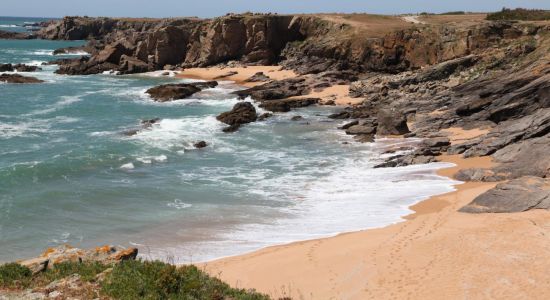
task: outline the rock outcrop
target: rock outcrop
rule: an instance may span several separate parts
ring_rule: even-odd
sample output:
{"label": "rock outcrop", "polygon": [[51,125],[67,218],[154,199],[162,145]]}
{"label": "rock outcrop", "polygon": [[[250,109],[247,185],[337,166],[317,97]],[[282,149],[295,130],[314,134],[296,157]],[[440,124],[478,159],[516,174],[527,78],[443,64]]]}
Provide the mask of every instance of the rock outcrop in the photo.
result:
{"label": "rock outcrop", "polygon": [[219,84],[215,81],[211,81],[207,82],[186,83],[174,84],[167,84],[158,86],[147,90],[146,93],[150,95],[155,101],[160,102],[164,102],[182,99],[184,99],[196,93],[208,88],[213,88]]}
{"label": "rock outcrop", "polygon": [[461,212],[474,213],[508,213],[521,212],[533,209],[550,209],[550,180],[538,177],[526,176],[499,185],[485,193],[479,196],[466,206],[460,209]]}
{"label": "rock outcrop", "polygon": [[257,120],[257,115],[255,107],[249,102],[240,102],[235,104],[232,110],[221,114],[217,116],[217,120],[231,126],[223,130],[226,132],[233,132],[237,130],[243,124],[249,123],[253,122]]}
{"label": "rock outcrop", "polygon": [[67,245],[57,247],[48,249],[38,257],[20,261],[19,264],[27,267],[34,273],[36,273],[55,268],[55,265],[65,262],[99,262],[105,264],[115,263],[126,260],[132,260],[136,259],[138,252],[138,248],[119,249],[113,246],[103,246],[88,250],[85,250],[71,247]]}

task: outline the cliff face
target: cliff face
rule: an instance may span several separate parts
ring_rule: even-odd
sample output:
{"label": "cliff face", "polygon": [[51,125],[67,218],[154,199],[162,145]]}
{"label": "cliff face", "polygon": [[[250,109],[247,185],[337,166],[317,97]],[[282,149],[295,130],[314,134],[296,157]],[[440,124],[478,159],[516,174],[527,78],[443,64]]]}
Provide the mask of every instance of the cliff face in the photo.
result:
{"label": "cliff face", "polygon": [[88,60],[82,60],[62,67],[58,72],[68,74],[92,74],[114,69],[126,74],[161,69],[167,65],[179,65],[185,67],[201,67],[234,60],[240,60],[248,64],[272,64],[278,61],[281,52],[288,42],[303,39],[303,35],[289,27],[293,17],[272,15],[234,15],[209,20],[183,19],[178,20],[136,21],[123,21],[104,18],[98,19],[69,17],[42,30],[38,35],[48,39],[93,39],[99,51]]}
{"label": "cliff face", "polygon": [[100,41],[95,43],[99,53],[92,55],[91,59],[62,67],[59,73],[76,74],[91,74],[109,70],[131,73],[161,69],[167,65],[186,67],[203,67],[235,60],[247,64],[270,64],[279,63],[302,74],[318,73],[330,70],[351,70],[359,72],[373,71],[395,73],[438,63],[467,55],[471,53],[497,45],[503,41],[537,33],[538,28],[532,25],[515,24],[503,22],[481,23],[474,26],[434,25],[418,28],[414,27],[390,31],[380,37],[373,37],[359,28],[343,23],[332,22],[317,16],[233,15],[207,20],[190,19],[136,20],[120,20],[105,18],[86,18],[68,17],[43,29],[39,34],[44,39],[87,39]]}

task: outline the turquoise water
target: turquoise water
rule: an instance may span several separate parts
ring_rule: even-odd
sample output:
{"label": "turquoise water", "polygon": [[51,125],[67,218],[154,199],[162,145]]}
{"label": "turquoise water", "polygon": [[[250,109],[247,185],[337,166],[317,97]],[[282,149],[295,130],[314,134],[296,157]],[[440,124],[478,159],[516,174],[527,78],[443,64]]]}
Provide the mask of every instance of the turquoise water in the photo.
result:
{"label": "turquoise water", "polygon": [[[28,74],[46,80],[44,84],[26,85],[0,84],[0,262],[35,255],[47,247],[65,243],[85,248],[107,243],[124,246],[138,245],[143,256],[181,262],[199,261],[240,253],[269,245],[336,234],[340,232],[381,226],[396,222],[409,211],[408,206],[431,195],[452,190],[452,181],[433,175],[440,164],[391,169],[372,169],[384,146],[415,141],[381,140],[373,144],[356,144],[336,128],[340,123],[326,118],[338,108],[320,107],[303,109],[245,126],[237,133],[225,134],[215,116],[230,109],[238,100],[228,93],[240,88],[230,82],[221,82],[219,87],[201,92],[191,99],[159,104],[152,101],[145,93],[146,89],[159,84],[184,80],[160,76],[156,73],[127,76],[98,75],[88,76],[67,76],[53,74],[57,66],[44,66],[42,71]],[[27,63],[36,64],[57,58],[50,54],[56,48],[78,45],[82,42],[0,40],[0,63]],[[123,135],[123,131],[138,127],[141,119],[162,118],[160,123],[131,137]],[[193,143],[201,140],[209,142],[207,149],[193,149]],[[294,122],[289,119],[296,115],[304,115],[305,121]]]}

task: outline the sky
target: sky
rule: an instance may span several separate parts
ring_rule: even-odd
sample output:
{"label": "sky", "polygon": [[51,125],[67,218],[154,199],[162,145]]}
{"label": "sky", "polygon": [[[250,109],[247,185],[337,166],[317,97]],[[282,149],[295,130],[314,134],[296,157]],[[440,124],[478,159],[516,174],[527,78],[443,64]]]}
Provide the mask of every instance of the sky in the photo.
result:
{"label": "sky", "polygon": [[441,0],[298,0],[139,0],[0,0],[0,15],[5,16],[50,17],[59,17],[67,15],[107,16],[116,17],[178,17],[187,16],[210,17],[219,16],[231,12],[239,13],[248,11],[257,12],[274,12],[282,14],[301,13],[336,12],[349,13],[355,12],[362,13],[393,14],[431,12],[438,13],[457,10],[482,12],[499,10],[503,7],[515,8],[516,7],[550,9],[550,0]]}

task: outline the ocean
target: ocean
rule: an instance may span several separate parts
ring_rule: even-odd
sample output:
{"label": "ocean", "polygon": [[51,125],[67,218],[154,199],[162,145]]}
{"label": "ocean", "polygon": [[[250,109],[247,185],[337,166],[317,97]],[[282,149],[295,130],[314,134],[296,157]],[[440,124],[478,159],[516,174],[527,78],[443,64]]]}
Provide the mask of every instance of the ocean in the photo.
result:
{"label": "ocean", "polygon": [[[0,262],[34,256],[49,247],[67,243],[79,247],[93,247],[104,244],[139,247],[142,257],[177,262],[198,262],[245,252],[271,245],[329,236],[344,232],[383,226],[402,221],[402,216],[410,213],[409,206],[433,195],[452,191],[454,182],[435,174],[436,170],[447,165],[441,163],[386,169],[372,169],[385,156],[381,152],[389,145],[415,143],[414,139],[381,139],[369,144],[356,143],[336,127],[343,123],[326,117],[340,108],[318,107],[299,109],[244,126],[234,134],[222,133],[223,125],[215,119],[216,115],[230,109],[238,100],[231,92],[242,88],[231,82],[220,82],[219,86],[196,94],[193,98],[167,103],[155,103],[144,93],[148,88],[165,83],[190,81],[153,73],[121,76],[109,75],[73,76],[55,75],[56,65],[42,66],[44,62],[67,56],[52,56],[53,49],[82,45],[84,41],[0,40],[0,63],[22,63],[40,65],[44,70],[26,74],[47,81],[41,84],[25,85],[0,84]],[[25,30],[21,24],[41,21],[34,19],[0,17],[0,30]],[[160,123],[133,136],[126,136],[122,132],[139,127],[140,120],[161,118]],[[194,149],[193,144],[201,139],[210,144],[206,149]],[[290,121],[296,115],[304,116],[304,121]]]}

